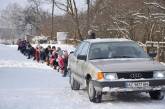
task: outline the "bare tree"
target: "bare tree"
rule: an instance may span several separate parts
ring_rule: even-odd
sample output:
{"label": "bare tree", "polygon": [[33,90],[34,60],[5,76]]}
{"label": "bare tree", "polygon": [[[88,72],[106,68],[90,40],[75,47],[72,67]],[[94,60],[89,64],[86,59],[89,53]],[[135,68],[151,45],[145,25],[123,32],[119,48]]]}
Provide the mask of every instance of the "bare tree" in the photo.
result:
{"label": "bare tree", "polygon": [[[75,29],[78,36],[80,40],[83,40],[80,28],[80,24],[78,11],[77,7],[76,2],[75,0],[66,0],[61,2],[56,0],[55,3],[56,7],[60,9],[68,14],[72,17],[73,22],[75,25]],[[76,38],[76,35],[75,36]]]}
{"label": "bare tree", "polygon": [[25,16],[26,22],[24,23],[29,24],[30,24],[34,27],[38,34],[40,34],[41,33],[40,26],[42,22],[42,14],[43,10],[41,8],[42,0],[28,0],[28,5],[26,9],[24,11],[25,14],[26,12]]}
{"label": "bare tree", "polygon": [[25,25],[24,24],[24,19],[25,21],[24,16],[23,9],[19,4],[15,3],[13,4],[9,4],[5,9],[1,11],[1,18],[3,21],[5,25],[4,28],[6,28],[5,32],[7,29],[11,31],[7,31],[10,32],[10,36],[9,33],[5,33],[8,34],[8,37],[12,38],[13,40],[14,38],[14,37],[18,36],[22,36],[24,32]]}
{"label": "bare tree", "polygon": [[55,4],[55,0],[51,0],[52,2],[52,20],[51,24],[52,22],[51,27],[52,25],[51,34],[51,41],[53,39],[54,33],[54,12]]}

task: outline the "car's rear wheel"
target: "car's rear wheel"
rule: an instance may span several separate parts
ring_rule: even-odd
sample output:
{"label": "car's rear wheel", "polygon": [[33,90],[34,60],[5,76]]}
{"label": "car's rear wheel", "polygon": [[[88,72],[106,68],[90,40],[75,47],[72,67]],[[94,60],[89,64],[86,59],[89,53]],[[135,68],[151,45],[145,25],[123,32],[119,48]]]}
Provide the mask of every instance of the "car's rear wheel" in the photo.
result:
{"label": "car's rear wheel", "polygon": [[74,90],[79,90],[80,89],[80,85],[74,78],[72,73],[70,73],[70,81],[71,89]]}
{"label": "car's rear wheel", "polygon": [[151,99],[158,100],[162,100],[164,97],[164,93],[161,91],[150,91],[149,94],[151,98]]}
{"label": "car's rear wheel", "polygon": [[87,87],[88,94],[90,101],[96,103],[100,103],[102,99],[102,92],[97,92],[94,87],[93,82],[90,80],[88,84],[88,89]]}

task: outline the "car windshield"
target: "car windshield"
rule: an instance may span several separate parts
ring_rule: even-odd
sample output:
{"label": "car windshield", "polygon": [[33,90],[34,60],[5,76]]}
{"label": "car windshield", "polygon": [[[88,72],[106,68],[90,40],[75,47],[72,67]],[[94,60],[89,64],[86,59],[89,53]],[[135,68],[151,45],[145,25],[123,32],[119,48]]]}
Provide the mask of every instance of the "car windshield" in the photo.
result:
{"label": "car windshield", "polygon": [[120,58],[149,58],[149,56],[144,51],[137,43],[133,42],[105,42],[103,43],[96,43],[91,45],[89,52],[89,60],[98,59],[103,59]]}

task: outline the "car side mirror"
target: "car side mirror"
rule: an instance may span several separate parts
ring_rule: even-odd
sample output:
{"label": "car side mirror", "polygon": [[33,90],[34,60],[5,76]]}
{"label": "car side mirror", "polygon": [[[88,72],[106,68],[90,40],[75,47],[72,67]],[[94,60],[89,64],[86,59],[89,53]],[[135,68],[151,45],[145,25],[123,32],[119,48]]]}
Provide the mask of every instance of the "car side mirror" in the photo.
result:
{"label": "car side mirror", "polygon": [[74,52],[75,51],[71,51],[70,54],[73,54]]}
{"label": "car side mirror", "polygon": [[77,59],[86,61],[87,57],[86,55],[79,55],[78,54]]}
{"label": "car side mirror", "polygon": [[155,58],[157,55],[157,53],[153,52],[151,52],[147,54],[152,58]]}

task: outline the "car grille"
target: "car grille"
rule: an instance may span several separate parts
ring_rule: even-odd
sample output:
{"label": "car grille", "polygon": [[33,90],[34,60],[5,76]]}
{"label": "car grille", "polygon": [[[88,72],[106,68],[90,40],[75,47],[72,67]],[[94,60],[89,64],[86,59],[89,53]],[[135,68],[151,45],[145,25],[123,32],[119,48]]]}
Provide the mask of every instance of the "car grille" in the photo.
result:
{"label": "car grille", "polygon": [[153,78],[153,72],[124,72],[120,73],[117,73],[118,78],[121,79],[121,78],[126,79],[137,79],[144,78],[148,79],[149,78]]}

